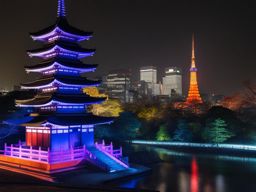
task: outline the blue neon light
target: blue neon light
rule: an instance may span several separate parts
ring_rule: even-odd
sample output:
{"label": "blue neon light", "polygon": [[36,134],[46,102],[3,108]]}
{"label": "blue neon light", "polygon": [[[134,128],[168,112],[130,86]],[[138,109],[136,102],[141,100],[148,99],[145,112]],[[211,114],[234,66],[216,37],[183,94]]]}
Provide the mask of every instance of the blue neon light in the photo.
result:
{"label": "blue neon light", "polygon": [[177,142],[159,141],[155,141],[137,140],[133,140],[132,143],[135,144],[143,144],[150,145],[169,146],[184,147],[188,147],[205,148],[215,148],[230,149],[243,150],[252,151],[256,151],[256,145],[249,145],[231,144],[222,144],[204,143],[195,143],[181,142]]}
{"label": "blue neon light", "polygon": [[57,13],[58,17],[65,17],[66,15],[65,5],[65,1],[63,0],[58,0],[58,9]]}

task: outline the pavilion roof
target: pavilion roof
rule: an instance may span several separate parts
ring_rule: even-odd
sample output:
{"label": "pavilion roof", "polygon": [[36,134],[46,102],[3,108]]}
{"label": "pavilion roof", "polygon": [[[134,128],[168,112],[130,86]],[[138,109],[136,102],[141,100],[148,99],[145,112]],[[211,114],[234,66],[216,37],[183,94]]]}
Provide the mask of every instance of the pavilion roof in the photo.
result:
{"label": "pavilion roof", "polygon": [[115,120],[114,119],[113,117],[106,117],[96,116],[90,113],[85,113],[87,114],[78,114],[58,115],[54,114],[47,116],[38,116],[36,117],[32,120],[22,125],[25,126],[40,126],[43,124],[47,124],[47,123],[64,126],[81,125],[93,125],[102,124],[111,123]]}
{"label": "pavilion roof", "polygon": [[64,31],[65,32],[75,35],[80,36],[92,36],[93,32],[86,32],[82,30],[76,28],[70,25],[65,17],[59,17],[54,24],[37,32],[30,33],[31,36],[35,37],[39,37],[39,36],[47,34],[51,32],[57,28],[58,28]]}

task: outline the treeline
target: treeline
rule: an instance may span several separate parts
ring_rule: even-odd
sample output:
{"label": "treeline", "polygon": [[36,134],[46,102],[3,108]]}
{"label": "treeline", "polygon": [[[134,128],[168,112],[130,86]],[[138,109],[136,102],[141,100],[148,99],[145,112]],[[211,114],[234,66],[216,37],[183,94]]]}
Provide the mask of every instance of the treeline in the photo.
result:
{"label": "treeline", "polygon": [[245,109],[242,111],[235,111],[219,106],[212,107],[204,112],[199,114],[195,114],[189,110],[183,109],[178,109],[168,106],[162,106],[159,104],[146,105],[128,106],[124,107],[124,112],[120,113],[113,124],[98,126],[95,131],[97,139],[105,139],[122,141],[126,140],[139,139],[169,141],[191,142],[230,143],[254,143],[256,139],[256,125],[255,121],[256,113],[256,108]]}

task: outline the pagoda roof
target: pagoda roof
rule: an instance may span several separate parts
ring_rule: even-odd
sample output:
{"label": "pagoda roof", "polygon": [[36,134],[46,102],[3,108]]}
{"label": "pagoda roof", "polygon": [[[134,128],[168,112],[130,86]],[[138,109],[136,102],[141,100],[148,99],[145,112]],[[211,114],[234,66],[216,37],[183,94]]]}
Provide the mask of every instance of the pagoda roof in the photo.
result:
{"label": "pagoda roof", "polygon": [[76,69],[80,69],[82,72],[85,71],[92,71],[89,69],[96,69],[98,65],[96,64],[85,64],[79,60],[71,60],[65,59],[67,60],[61,59],[55,58],[57,59],[53,59],[43,62],[42,62],[36,65],[29,66],[25,66],[25,70],[28,71],[35,71],[35,72],[39,70],[46,70],[51,68],[55,65],[60,65],[58,66],[64,67]]}
{"label": "pagoda roof", "polygon": [[25,100],[16,100],[17,105],[21,107],[39,107],[53,105],[51,104],[57,103],[65,105],[88,104],[94,104],[103,102],[106,98],[104,97],[92,97],[88,95],[84,94],[78,95],[65,95],[57,93],[53,93],[52,95],[38,95],[35,97],[31,99]]}
{"label": "pagoda roof", "polygon": [[80,76],[72,78],[65,77],[57,75],[55,75],[55,76],[43,78],[36,80],[37,81],[21,84],[22,89],[23,88],[26,88],[33,89],[46,87],[51,85],[55,83],[64,84],[62,85],[79,86],[96,86],[100,84],[101,82],[102,81],[90,80],[85,77],[80,77]]}
{"label": "pagoda roof", "polygon": [[28,50],[29,55],[31,54],[35,54],[40,53],[47,52],[57,48],[62,49],[73,52],[84,53],[89,53],[93,54],[95,51],[95,49],[88,49],[80,47],[78,44],[66,43],[58,41],[57,42],[44,46],[44,47],[32,50]]}
{"label": "pagoda roof", "polygon": [[90,113],[85,113],[87,114],[76,114],[62,115],[54,114],[56,115],[42,116],[44,115],[35,117],[33,120],[32,120],[22,125],[25,126],[40,126],[48,124],[58,125],[63,126],[82,125],[93,125],[102,124],[111,123],[115,120],[114,119],[113,117],[106,117],[96,116]]}
{"label": "pagoda roof", "polygon": [[91,37],[93,33],[94,32],[86,32],[82,30],[76,28],[70,25],[65,17],[58,17],[55,23],[52,25],[37,32],[30,33],[30,35],[34,38],[40,37],[40,36],[48,34],[52,32],[57,29],[61,30],[62,31],[73,35],[87,37]]}

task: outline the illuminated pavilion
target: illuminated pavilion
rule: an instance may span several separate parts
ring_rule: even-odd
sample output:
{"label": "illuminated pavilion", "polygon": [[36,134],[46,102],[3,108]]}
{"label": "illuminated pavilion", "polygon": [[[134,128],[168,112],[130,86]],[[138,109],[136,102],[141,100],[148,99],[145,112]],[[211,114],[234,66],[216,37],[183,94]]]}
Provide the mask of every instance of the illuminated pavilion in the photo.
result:
{"label": "illuminated pavilion", "polygon": [[192,41],[192,57],[191,61],[190,76],[190,83],[189,88],[188,95],[186,99],[186,103],[191,104],[202,103],[202,101],[199,90],[198,86],[197,77],[197,71],[195,59],[195,47],[194,36],[193,34]]}
{"label": "illuminated pavilion", "polygon": [[112,123],[114,119],[110,118],[97,116],[87,112],[87,107],[92,104],[97,104],[102,102],[107,98],[93,97],[83,93],[83,88],[87,87],[100,85],[100,81],[88,79],[80,75],[88,72],[92,72],[96,70],[97,64],[85,64],[80,60],[94,55],[95,50],[82,48],[79,44],[81,41],[88,40],[92,37],[93,32],[86,32],[71,26],[67,20],[64,0],[58,0],[57,20],[55,24],[40,31],[30,34],[33,40],[43,43],[42,48],[27,51],[29,56],[43,61],[35,65],[25,66],[26,73],[38,73],[40,78],[32,82],[21,84],[21,88],[27,90],[37,90],[37,95],[31,99],[21,100],[16,100],[17,106],[30,110],[30,121],[22,124],[26,130],[26,141],[10,145],[5,144],[4,154],[0,156],[0,161],[9,164],[15,164],[25,168],[51,172],[66,170],[88,164],[109,172],[121,171],[128,168],[128,163],[127,158],[122,157],[122,148],[117,149],[113,149],[113,144],[105,145],[104,141],[101,143],[94,143],[94,128],[96,125]]}

